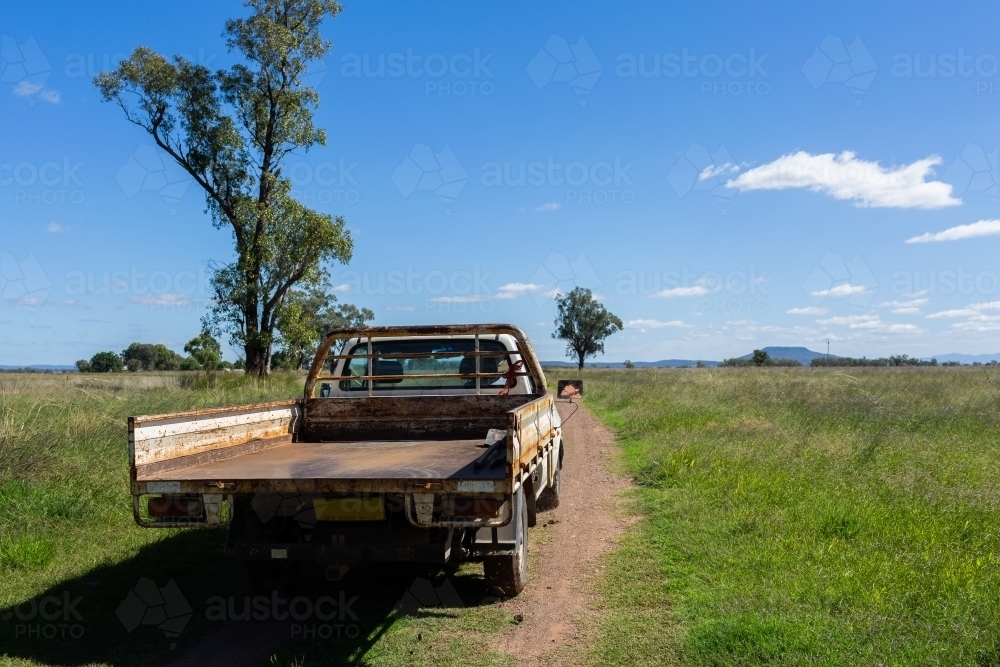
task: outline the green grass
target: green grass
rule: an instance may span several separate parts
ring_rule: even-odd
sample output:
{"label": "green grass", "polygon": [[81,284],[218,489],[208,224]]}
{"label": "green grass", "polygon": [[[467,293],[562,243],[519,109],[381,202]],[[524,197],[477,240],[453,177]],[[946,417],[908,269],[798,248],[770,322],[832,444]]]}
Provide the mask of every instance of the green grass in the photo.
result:
{"label": "green grass", "polygon": [[706,369],[685,371],[587,371],[585,404],[616,431],[621,445],[621,465],[636,481],[635,508],[644,517],[608,559],[607,576],[600,582],[601,632],[591,656],[597,664],[782,665],[1000,665],[1000,374],[991,369]]}
{"label": "green grass", "polygon": [[[0,665],[109,665],[164,664],[220,627],[205,618],[206,601],[213,596],[255,596],[239,564],[224,551],[225,530],[144,530],[133,523],[128,473],[127,416],[301,397],[303,377],[295,374],[277,374],[263,382],[235,374],[204,375],[143,373],[106,375],[0,375]],[[495,605],[471,606],[465,609],[429,609],[414,617],[397,617],[390,612],[417,575],[441,585],[448,577],[468,603],[484,599],[481,569],[472,564],[444,569],[396,568],[334,587],[358,596],[359,636],[349,641],[294,641],[263,664],[270,665],[505,665],[507,658],[483,647],[509,621]],[[195,612],[179,638],[171,639],[153,625],[126,632],[115,611],[141,577],[151,579],[160,587],[173,579]],[[25,636],[29,632],[62,632],[63,619],[19,618],[16,613],[31,614],[31,605],[48,596],[61,600],[79,598],[79,638]]]}
{"label": "green grass", "polygon": [[[632,505],[641,518],[610,555],[597,581],[599,616],[579,640],[593,664],[784,665],[1000,665],[1000,375],[992,369],[742,369],[586,371],[586,405],[615,430],[621,445],[619,466],[637,481]],[[114,611],[141,576],[163,585],[173,578],[197,612],[177,643],[180,651],[217,629],[199,613],[210,594],[250,595],[244,575],[223,549],[223,531],[143,530],[133,525],[128,499],[126,416],[294,397],[301,393],[301,376],[277,376],[263,383],[232,375],[212,379],[142,374],[111,376],[0,376],[0,664],[161,664],[177,654],[154,626],[125,632]],[[364,632],[355,642],[293,641],[265,665],[504,665],[512,660],[490,649],[492,638],[511,621],[497,605],[425,610],[416,617],[396,618],[390,610],[415,576],[452,581],[467,603],[485,595],[476,564],[438,570],[398,568],[348,585],[361,596],[358,610]],[[45,595],[80,597],[86,635],[75,642],[20,639],[9,615],[18,605]]]}

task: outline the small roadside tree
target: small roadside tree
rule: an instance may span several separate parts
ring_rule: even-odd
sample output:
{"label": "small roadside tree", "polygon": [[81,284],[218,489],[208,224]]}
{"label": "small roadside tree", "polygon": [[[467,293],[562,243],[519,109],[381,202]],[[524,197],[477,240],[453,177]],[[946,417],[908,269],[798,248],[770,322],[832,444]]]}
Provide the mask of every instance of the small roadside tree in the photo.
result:
{"label": "small roadside tree", "polygon": [[556,331],[552,334],[553,338],[564,340],[567,344],[566,355],[577,359],[578,369],[583,369],[586,358],[604,352],[604,340],[614,333],[623,329],[623,324],[620,319],[605,309],[603,305],[594,299],[590,289],[578,287],[567,294],[557,297],[558,316],[555,321]]}

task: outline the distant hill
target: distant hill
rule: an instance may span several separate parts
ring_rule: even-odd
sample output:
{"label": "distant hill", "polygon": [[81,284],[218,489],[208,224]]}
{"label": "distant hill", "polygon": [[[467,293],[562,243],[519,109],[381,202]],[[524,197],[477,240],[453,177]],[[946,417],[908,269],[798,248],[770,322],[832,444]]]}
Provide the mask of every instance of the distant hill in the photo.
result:
{"label": "distant hill", "polygon": [[[637,361],[632,363],[638,368],[660,368],[669,367],[674,368],[688,366],[695,367],[699,360],[668,359],[664,360],[649,362]],[[624,363],[620,362],[586,362],[586,368],[624,368]],[[546,367],[564,368],[566,367],[575,368],[576,364],[571,362],[559,361],[541,361],[541,366]],[[706,366],[711,367],[717,366],[719,362],[707,360],[701,360]]]}
{"label": "distant hill", "polygon": [[[814,358],[820,358],[828,356],[824,353],[815,352],[804,347],[779,347],[775,346],[761,348],[773,359],[791,359],[797,361],[803,365],[808,366]],[[741,359],[750,359],[753,355],[750,353],[739,358]],[[837,358],[837,355],[830,355],[831,358]]]}

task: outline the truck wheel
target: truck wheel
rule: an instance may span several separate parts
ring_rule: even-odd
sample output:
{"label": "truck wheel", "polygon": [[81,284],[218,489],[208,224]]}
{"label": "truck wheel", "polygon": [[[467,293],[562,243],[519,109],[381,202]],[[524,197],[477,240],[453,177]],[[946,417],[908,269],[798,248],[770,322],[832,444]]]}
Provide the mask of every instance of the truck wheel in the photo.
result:
{"label": "truck wheel", "polygon": [[561,460],[554,477],[554,482],[551,486],[547,486],[542,492],[538,500],[539,509],[550,510],[558,507],[559,503],[561,488]]}
{"label": "truck wheel", "polygon": [[516,596],[522,591],[528,578],[528,557],[527,504],[524,500],[523,487],[515,497],[515,509],[519,514],[513,518],[517,523],[515,529],[515,543],[514,554],[502,556],[491,556],[484,558],[484,572],[487,588],[495,595],[507,598]]}

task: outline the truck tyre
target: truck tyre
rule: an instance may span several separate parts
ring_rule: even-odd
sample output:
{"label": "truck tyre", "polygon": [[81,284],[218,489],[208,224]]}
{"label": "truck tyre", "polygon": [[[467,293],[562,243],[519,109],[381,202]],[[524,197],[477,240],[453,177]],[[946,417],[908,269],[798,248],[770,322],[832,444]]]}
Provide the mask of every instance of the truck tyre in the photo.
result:
{"label": "truck tyre", "polygon": [[491,556],[484,558],[484,574],[487,587],[493,594],[505,598],[514,597],[522,591],[528,578],[528,557],[527,504],[524,498],[523,486],[514,497],[514,509],[518,514],[512,520],[517,522],[515,529],[515,546],[513,555]]}
{"label": "truck tyre", "polygon": [[538,501],[538,508],[544,510],[550,510],[558,507],[559,503],[561,488],[561,474],[562,462],[560,458],[559,464],[556,470],[553,484],[545,488],[540,495]]}

